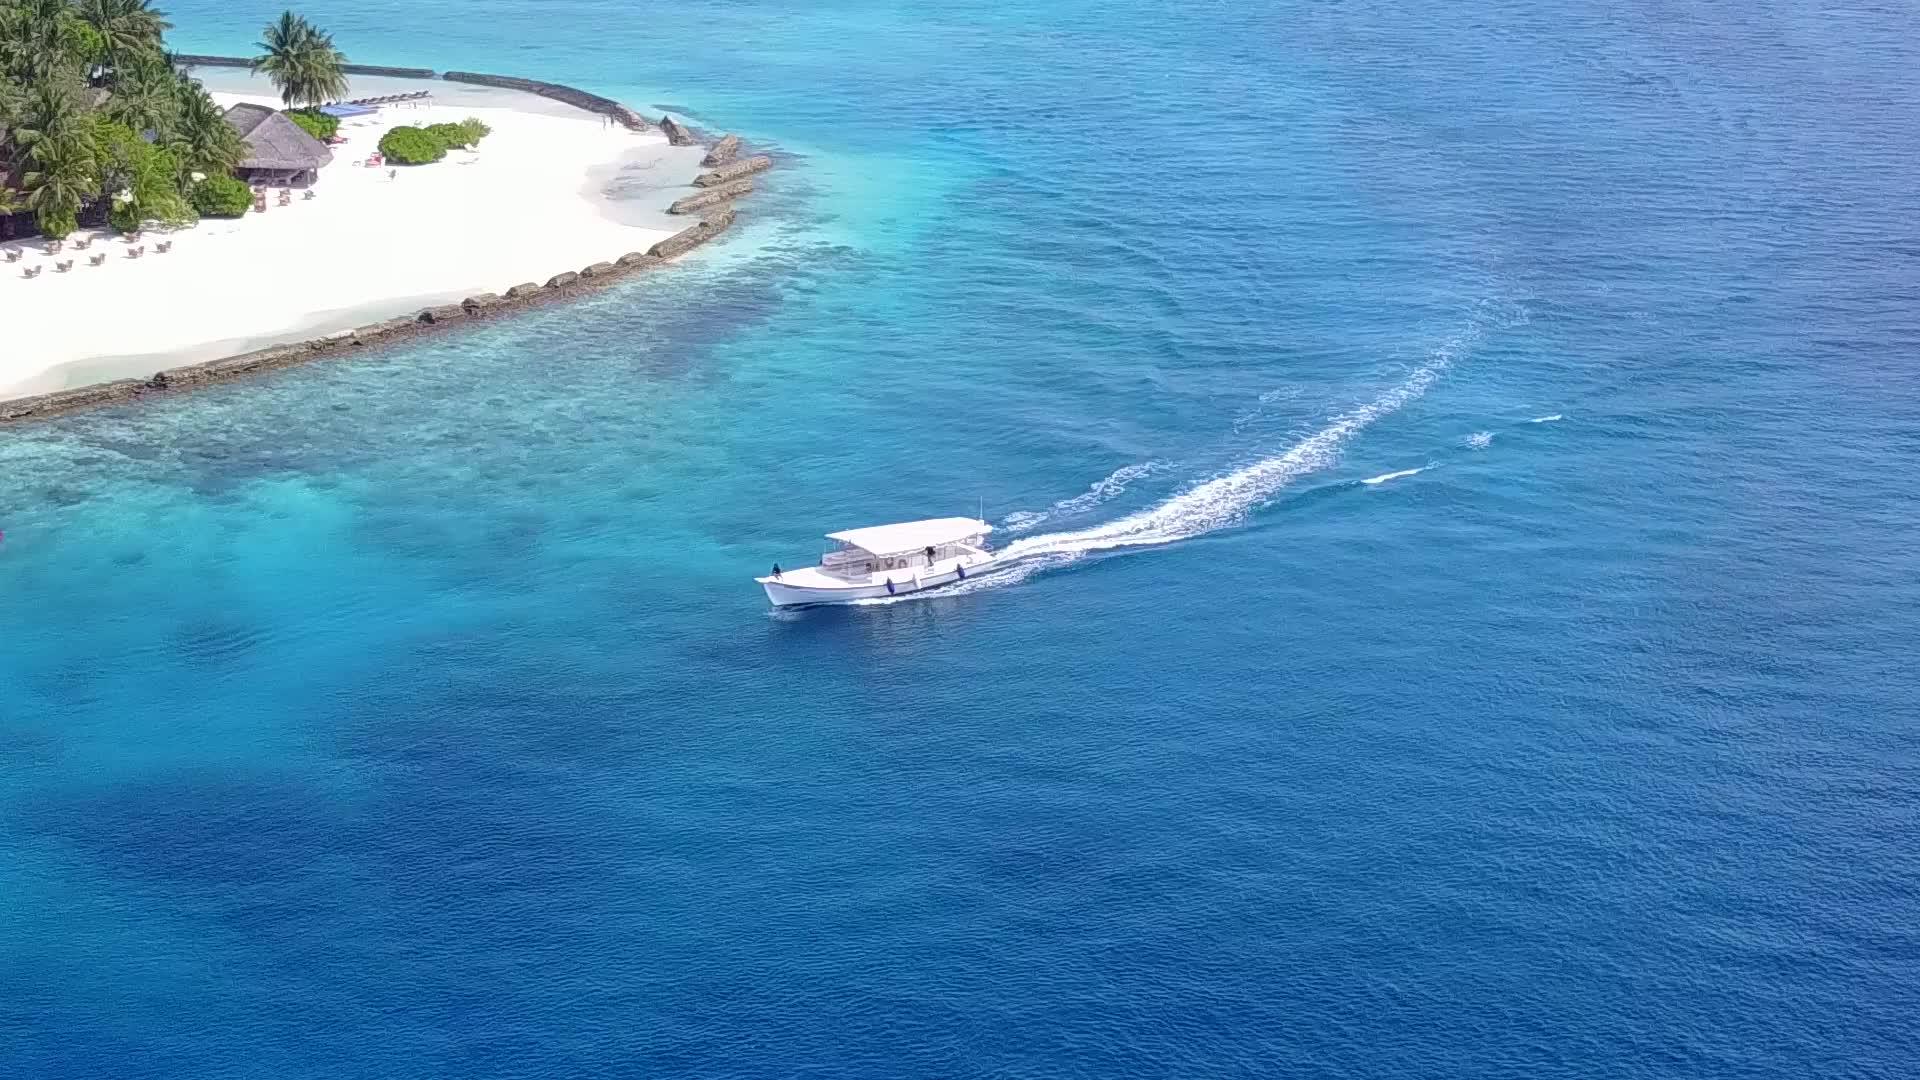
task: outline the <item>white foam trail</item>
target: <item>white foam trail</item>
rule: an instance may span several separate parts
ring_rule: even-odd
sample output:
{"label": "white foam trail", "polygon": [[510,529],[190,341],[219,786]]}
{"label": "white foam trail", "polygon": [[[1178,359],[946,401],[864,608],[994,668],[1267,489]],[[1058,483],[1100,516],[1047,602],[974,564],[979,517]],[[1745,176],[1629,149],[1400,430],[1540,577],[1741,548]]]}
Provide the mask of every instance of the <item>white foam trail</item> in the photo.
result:
{"label": "white foam trail", "polygon": [[[1511,325],[1526,318],[1524,308],[1491,303],[1482,305],[1471,325],[1433,351],[1425,362],[1376,399],[1335,417],[1324,427],[1305,436],[1280,454],[1263,458],[1206,481],[1159,504],[1097,527],[1018,538],[998,552],[995,570],[928,592],[856,601],[863,605],[956,595],[1020,582],[1040,571],[1073,562],[1090,552],[1137,546],[1162,545],[1237,524],[1296,479],[1334,464],[1347,443],[1375,422],[1419,398],[1443,376],[1455,359],[1480,339],[1490,325]],[[1469,445],[1485,446],[1493,436],[1483,431],[1469,438]]]}
{"label": "white foam trail", "polygon": [[1491,431],[1480,431],[1467,436],[1464,443],[1469,447],[1475,449],[1484,449],[1493,441],[1494,435]]}
{"label": "white foam trail", "polygon": [[1378,485],[1393,480],[1419,474],[1434,466],[1430,463],[1430,465],[1391,472],[1364,479],[1359,482],[1365,485]]}
{"label": "white foam trail", "polygon": [[1298,477],[1334,464],[1346,443],[1374,422],[1421,396],[1438,380],[1469,339],[1464,335],[1441,350],[1381,397],[1341,415],[1276,456],[1265,458],[1191,488],[1159,505],[1089,529],[1030,537],[1014,541],[1003,550],[1002,558],[1015,560],[1043,554],[1078,554],[1121,547],[1164,544],[1236,524]]}
{"label": "white foam trail", "polygon": [[1270,408],[1277,403],[1290,402],[1299,397],[1300,389],[1296,386],[1284,386],[1259,394],[1254,407],[1236,417],[1231,427],[1235,434],[1241,433],[1246,427],[1266,419]]}
{"label": "white foam trail", "polygon": [[1077,514],[1090,510],[1125,492],[1130,483],[1169,469],[1168,463],[1154,460],[1148,462],[1125,465],[1095,483],[1084,493],[1055,503],[1045,510],[1037,512],[1018,511],[1008,515],[1002,523],[1008,531],[1015,533],[1025,532],[1052,518]]}
{"label": "white foam trail", "polygon": [[1533,418],[1527,422],[1537,424],[1559,421],[1563,419],[1563,414],[1557,413]]}

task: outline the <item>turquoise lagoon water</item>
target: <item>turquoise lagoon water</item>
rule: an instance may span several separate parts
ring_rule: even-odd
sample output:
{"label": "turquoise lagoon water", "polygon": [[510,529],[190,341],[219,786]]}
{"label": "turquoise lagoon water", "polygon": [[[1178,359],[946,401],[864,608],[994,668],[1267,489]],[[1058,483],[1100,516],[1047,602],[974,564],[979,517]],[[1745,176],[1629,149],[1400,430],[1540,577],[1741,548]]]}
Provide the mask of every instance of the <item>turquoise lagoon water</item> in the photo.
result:
{"label": "turquoise lagoon water", "polygon": [[[0,434],[0,1072],[11,1077],[863,1076],[1906,1077],[1920,1064],[1920,741],[1914,732],[1920,216],[1911,10],[1730,3],[1137,5],[407,4],[308,4],[356,59],[557,77],[776,147],[785,159],[746,229],[676,272],[444,339]],[[1030,558],[959,595],[773,616],[748,579],[773,561],[803,559],[828,529],[975,507]],[[242,51],[277,8],[175,1],[179,48]]]}

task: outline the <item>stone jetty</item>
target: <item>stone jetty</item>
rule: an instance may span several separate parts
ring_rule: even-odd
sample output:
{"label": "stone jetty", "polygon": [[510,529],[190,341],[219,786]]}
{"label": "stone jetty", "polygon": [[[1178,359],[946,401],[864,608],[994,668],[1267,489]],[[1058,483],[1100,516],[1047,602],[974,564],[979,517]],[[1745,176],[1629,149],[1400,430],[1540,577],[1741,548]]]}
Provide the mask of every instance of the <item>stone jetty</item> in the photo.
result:
{"label": "stone jetty", "polygon": [[695,194],[681,198],[670,205],[667,212],[678,215],[691,213],[749,194],[753,189],[753,180],[743,179],[731,183],[705,189]]}
{"label": "stone jetty", "polygon": [[443,80],[479,85],[493,86],[524,91],[557,100],[584,110],[609,116],[630,130],[645,130],[648,126],[645,120],[635,111],[617,101],[564,85],[517,77],[455,71],[449,71],[440,76]]}
{"label": "stone jetty", "polygon": [[727,133],[709,150],[700,164],[706,168],[712,168],[728,164],[737,155],[741,141],[737,134]]}
{"label": "stone jetty", "polygon": [[772,160],[770,156],[761,155],[734,162],[701,174],[691,182],[697,187],[717,187],[771,168]]}
{"label": "stone jetty", "polygon": [[[435,79],[440,75],[432,69],[349,63],[340,65],[342,72],[352,74],[417,79]],[[173,58],[176,64],[183,67],[212,67],[247,68],[252,66],[253,61],[247,58],[197,54],[175,54]]]}
{"label": "stone jetty", "polygon": [[690,251],[711,239],[730,226],[735,219],[735,211],[729,208],[709,217],[697,224],[655,244],[647,254],[658,260],[670,259]]}
{"label": "stone jetty", "polygon": [[663,115],[657,126],[668,137],[670,145],[677,146],[689,146],[696,145],[696,141],[692,134],[683,126],[667,115]]}

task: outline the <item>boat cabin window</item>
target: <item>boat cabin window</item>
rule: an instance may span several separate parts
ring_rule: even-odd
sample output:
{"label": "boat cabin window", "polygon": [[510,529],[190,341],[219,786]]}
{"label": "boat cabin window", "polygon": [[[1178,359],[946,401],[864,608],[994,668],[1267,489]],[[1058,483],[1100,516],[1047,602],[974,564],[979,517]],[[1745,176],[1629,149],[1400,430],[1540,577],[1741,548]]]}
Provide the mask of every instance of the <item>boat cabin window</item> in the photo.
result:
{"label": "boat cabin window", "polygon": [[844,577],[853,577],[902,571],[916,571],[941,562],[964,558],[971,552],[984,546],[985,534],[979,534],[904,551],[878,552],[858,548],[845,541],[835,540],[820,560],[820,570]]}

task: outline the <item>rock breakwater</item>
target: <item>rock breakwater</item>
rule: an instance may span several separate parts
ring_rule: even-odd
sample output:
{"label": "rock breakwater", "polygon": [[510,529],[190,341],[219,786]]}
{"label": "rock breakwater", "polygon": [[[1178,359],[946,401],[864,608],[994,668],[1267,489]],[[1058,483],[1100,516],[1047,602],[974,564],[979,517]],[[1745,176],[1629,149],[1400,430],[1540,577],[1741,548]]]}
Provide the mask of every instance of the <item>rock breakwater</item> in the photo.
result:
{"label": "rock breakwater", "polygon": [[[434,79],[518,90],[556,100],[587,111],[611,117],[630,130],[648,130],[649,124],[637,112],[615,100],[570,86],[519,77],[460,71],[437,73],[434,69],[347,63],[341,69],[350,74],[429,80]],[[248,69],[253,64],[250,58],[199,54],[178,54],[174,58],[177,65],[184,67],[206,66]],[[671,131],[668,136],[674,145],[691,145],[673,140]],[[686,135],[685,129],[676,124],[675,129]]]}
{"label": "rock breakwater", "polygon": [[771,168],[773,163],[770,156],[760,155],[724,165],[699,175],[692,182],[695,187],[717,187]]}
{"label": "rock breakwater", "polygon": [[[416,79],[434,79],[440,76],[433,69],[364,64],[346,63],[341,65],[341,71],[351,74]],[[175,54],[173,58],[176,65],[183,67],[209,67],[248,68],[252,66],[252,60],[248,58],[197,54]]]}
{"label": "rock breakwater", "polygon": [[749,194],[753,189],[753,180],[743,179],[731,183],[705,189],[695,194],[681,198],[670,205],[668,213],[678,215],[692,213]]}
{"label": "rock breakwater", "polygon": [[565,85],[517,77],[455,71],[449,71],[440,76],[445,80],[470,84],[500,87],[532,93],[568,104],[587,111],[609,116],[629,129],[637,131],[646,130],[648,126],[645,120],[635,111],[615,100]]}
{"label": "rock breakwater", "polygon": [[700,164],[704,167],[709,168],[725,165],[732,161],[738,153],[741,140],[737,134],[727,133],[707,153]]}
{"label": "rock breakwater", "polygon": [[677,146],[695,146],[697,141],[689,130],[674,120],[668,115],[663,115],[658,125],[661,131],[668,136],[670,145]]}

